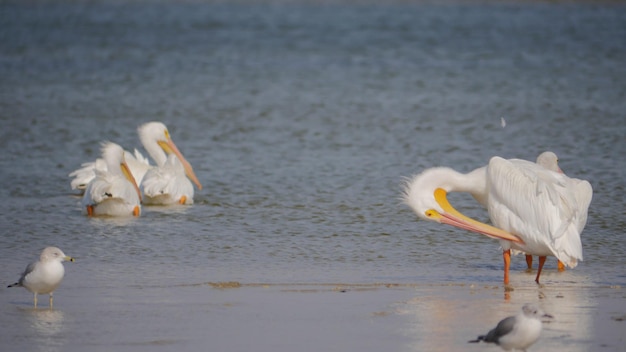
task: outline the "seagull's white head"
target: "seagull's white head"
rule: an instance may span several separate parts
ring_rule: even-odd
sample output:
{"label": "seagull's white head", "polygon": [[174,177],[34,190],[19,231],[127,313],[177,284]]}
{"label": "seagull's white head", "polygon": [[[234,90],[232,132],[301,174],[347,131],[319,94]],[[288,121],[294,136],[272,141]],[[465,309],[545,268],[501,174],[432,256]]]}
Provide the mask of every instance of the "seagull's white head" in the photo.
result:
{"label": "seagull's white head", "polygon": [[543,318],[553,318],[551,315],[547,314],[541,310],[541,309],[536,306],[532,304],[525,304],[522,308],[522,314],[528,318],[538,319],[540,320]]}
{"label": "seagull's white head", "polygon": [[46,247],[42,252],[40,256],[40,260],[43,262],[56,260],[57,261],[61,262],[66,261],[70,261],[74,263],[75,259],[71,257],[64,254],[63,251],[56,247]]}

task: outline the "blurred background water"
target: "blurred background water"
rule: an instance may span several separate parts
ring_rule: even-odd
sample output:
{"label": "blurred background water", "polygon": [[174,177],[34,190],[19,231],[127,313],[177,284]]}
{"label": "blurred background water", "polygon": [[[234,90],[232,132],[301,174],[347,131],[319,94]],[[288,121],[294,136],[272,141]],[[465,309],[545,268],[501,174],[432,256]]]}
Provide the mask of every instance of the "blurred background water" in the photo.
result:
{"label": "blurred background water", "polygon": [[[589,180],[595,189],[583,238],[584,262],[562,274],[555,272],[556,260],[548,261],[544,284],[626,285],[624,185],[626,165],[626,10],[623,3],[463,2],[400,2],[382,3],[294,1],[279,2],[143,1],[5,1],[0,4],[0,167],[2,228],[0,238],[2,282],[10,284],[45,245],[56,245],[79,260],[68,265],[64,286],[73,290],[115,288],[131,295],[144,285],[191,284],[215,281],[266,283],[392,282],[397,283],[502,283],[502,254],[496,241],[449,227],[421,221],[400,201],[402,179],[431,166],[450,166],[463,173],[486,164],[492,155],[533,160],[543,151],[552,150],[559,156],[561,168],[570,176]],[[136,219],[90,219],[81,214],[80,199],[70,190],[68,173],[99,156],[99,142],[109,139],[129,149],[140,148],[136,126],[151,120],[163,121],[204,185],[190,208],[148,208]],[[484,222],[488,216],[469,196],[453,195],[452,204]],[[523,275],[524,261],[521,256],[513,260],[513,282],[532,282],[532,275]]]}

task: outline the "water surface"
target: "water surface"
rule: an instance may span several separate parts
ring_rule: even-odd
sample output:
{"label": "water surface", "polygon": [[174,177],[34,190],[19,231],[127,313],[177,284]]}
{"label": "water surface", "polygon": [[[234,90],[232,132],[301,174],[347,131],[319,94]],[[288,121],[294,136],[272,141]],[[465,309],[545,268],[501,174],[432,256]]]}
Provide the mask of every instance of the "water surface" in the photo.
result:
{"label": "water surface", "polygon": [[[236,281],[245,284],[368,284],[435,285],[434,298],[442,285],[501,285],[502,255],[495,240],[419,220],[400,200],[402,179],[431,166],[446,165],[465,172],[486,164],[492,155],[532,160],[545,149],[558,153],[561,167],[569,176],[590,180],[595,191],[583,237],[584,259],[577,268],[558,274],[552,257],[542,278],[546,287],[566,287],[569,292],[626,285],[623,201],[626,140],[626,9],[623,4],[568,3],[374,4],[333,3],[225,4],[197,1],[181,3],[139,1],[55,2],[3,2],[0,6],[0,118],[2,122],[0,166],[2,228],[0,235],[2,282],[11,283],[45,245],[56,245],[79,260],[66,265],[67,277],[57,292],[55,309],[41,319],[72,321],[71,326],[48,340],[30,321],[30,293],[1,289],[5,324],[18,316],[29,327],[17,333],[10,328],[1,334],[3,342],[29,350],[68,349],[69,345],[107,350],[123,330],[136,332],[120,349],[193,348],[205,342],[204,328],[212,314],[193,314],[187,330],[165,335],[170,322],[165,316],[193,301],[199,312],[219,310],[237,326],[252,310],[229,316],[231,301],[220,301],[222,291],[210,290],[206,282]],[[190,208],[146,208],[138,219],[88,219],[81,214],[80,199],[70,191],[68,173],[98,156],[100,141],[112,140],[129,149],[140,148],[135,127],[149,120],[164,121],[204,186]],[[510,314],[525,300],[539,299],[522,257],[514,258],[512,281],[521,293],[511,296]],[[451,203],[483,221],[488,217],[470,197],[454,195]],[[386,304],[411,301],[412,289],[385,298],[367,312],[385,310]],[[552,332],[551,346],[580,346],[569,333]],[[594,292],[566,301],[573,307],[598,306]],[[301,316],[324,317],[324,299],[316,295],[315,302]],[[400,340],[381,345],[419,350],[430,346],[417,336],[417,345]],[[342,348],[380,350],[380,345],[351,345],[358,338],[350,334]],[[104,335],[96,337],[88,321],[103,316]],[[277,346],[258,338],[259,349],[294,350],[289,344]],[[444,295],[443,306],[463,305],[464,296]],[[241,298],[260,304],[265,294],[255,287],[242,290],[258,298]],[[147,337],[130,327],[148,322]],[[503,299],[499,288],[485,309]],[[301,318],[279,315],[289,327]],[[423,324],[411,334],[433,334]],[[485,323],[502,318],[497,309]],[[360,295],[363,303],[380,296]],[[238,348],[221,340],[217,346]],[[623,302],[615,314],[625,314]],[[592,345],[599,334],[587,337]],[[280,336],[279,328],[267,332]]]}

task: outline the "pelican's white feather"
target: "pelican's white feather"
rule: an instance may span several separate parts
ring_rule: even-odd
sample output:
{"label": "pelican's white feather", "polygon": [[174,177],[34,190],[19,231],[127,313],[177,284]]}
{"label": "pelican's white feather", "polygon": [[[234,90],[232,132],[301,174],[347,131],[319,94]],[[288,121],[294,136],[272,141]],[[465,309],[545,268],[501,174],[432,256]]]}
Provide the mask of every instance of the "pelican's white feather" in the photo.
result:
{"label": "pelican's white feather", "polygon": [[591,191],[591,187],[587,181],[575,180],[531,162],[517,159],[507,160],[494,156],[489,163],[487,174],[487,184],[489,195],[488,210],[492,221],[495,226],[523,238],[525,244],[517,244],[506,241],[501,241],[503,249],[511,248],[541,256],[553,255],[570,267],[575,267],[578,261],[583,259],[580,235],[584,224],[589,203],[581,202],[569,185],[573,182],[583,183],[581,187]]}
{"label": "pelican's white feather", "polygon": [[141,202],[137,187],[134,183],[134,179],[129,180],[122,170],[122,166],[125,162],[124,157],[124,153],[121,147],[115,143],[105,142],[102,147],[103,160],[106,165],[106,168],[100,163],[96,163],[95,174],[95,178],[90,182],[85,191],[82,202],[83,208],[91,207],[93,210],[93,215],[126,216],[134,215],[135,210],[140,208]]}

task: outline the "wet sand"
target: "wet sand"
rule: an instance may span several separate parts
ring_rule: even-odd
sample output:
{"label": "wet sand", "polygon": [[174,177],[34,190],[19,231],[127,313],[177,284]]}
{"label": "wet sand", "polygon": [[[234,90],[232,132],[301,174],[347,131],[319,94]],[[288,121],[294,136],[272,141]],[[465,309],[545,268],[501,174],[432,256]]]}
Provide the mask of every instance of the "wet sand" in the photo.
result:
{"label": "wet sand", "polygon": [[464,351],[500,350],[497,346],[482,344],[467,344],[468,340],[486,332],[502,318],[516,313],[524,302],[534,302],[555,317],[545,323],[541,339],[529,350],[536,351],[617,351],[623,348],[626,323],[626,294],[621,286],[525,285],[506,290],[501,285],[469,284],[402,284],[386,283],[364,284],[338,283],[316,284],[279,284],[233,282],[209,282],[168,286],[84,287],[79,290],[60,289],[55,297],[55,309],[31,308],[30,295],[25,292],[4,289],[2,293],[11,302],[2,307],[4,344],[25,351],[115,351],[196,350],[229,351]]}

